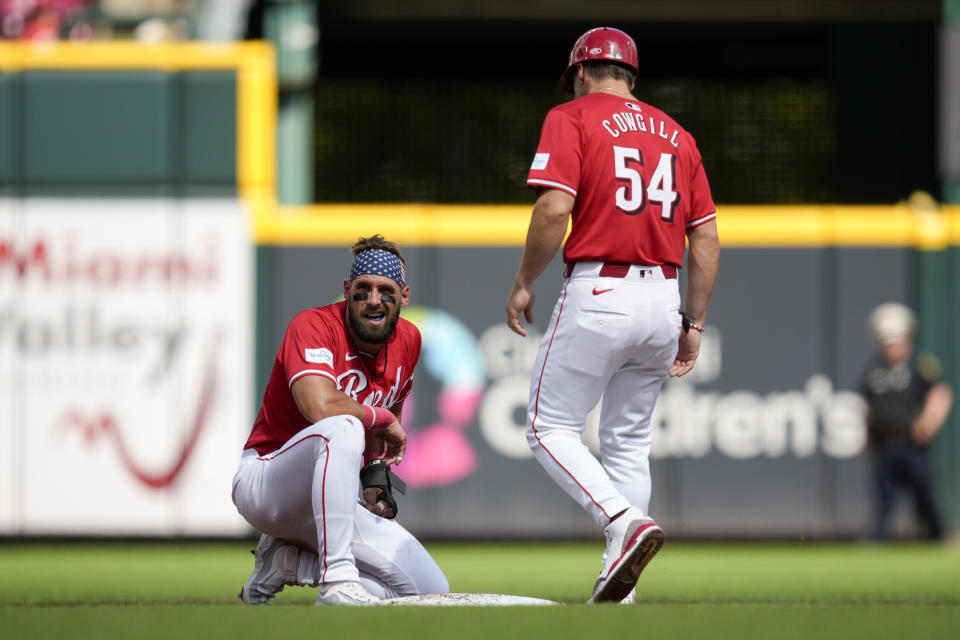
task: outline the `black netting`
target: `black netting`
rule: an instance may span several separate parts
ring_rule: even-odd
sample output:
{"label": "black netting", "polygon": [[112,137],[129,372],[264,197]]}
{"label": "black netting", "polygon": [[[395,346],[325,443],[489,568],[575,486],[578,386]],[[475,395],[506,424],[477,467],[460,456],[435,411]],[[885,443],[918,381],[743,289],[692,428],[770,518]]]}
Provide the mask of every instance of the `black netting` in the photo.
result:
{"label": "black netting", "polygon": [[[322,202],[526,203],[534,198],[524,184],[546,110],[566,98],[549,87],[477,81],[457,84],[427,79],[401,82],[331,78],[321,81],[316,94],[316,198]],[[697,138],[717,203],[789,203],[834,201],[832,171],[835,154],[835,103],[828,83],[818,79],[749,80],[682,80],[638,84],[635,95],[672,115]]]}

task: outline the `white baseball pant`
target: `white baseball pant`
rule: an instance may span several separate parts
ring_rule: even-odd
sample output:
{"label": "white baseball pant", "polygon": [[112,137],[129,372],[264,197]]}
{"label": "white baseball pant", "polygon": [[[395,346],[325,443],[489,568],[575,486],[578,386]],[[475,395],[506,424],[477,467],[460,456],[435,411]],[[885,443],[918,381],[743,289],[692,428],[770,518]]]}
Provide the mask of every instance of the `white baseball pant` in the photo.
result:
{"label": "white baseball pant", "polygon": [[262,456],[252,449],[244,450],[233,484],[233,500],[241,515],[257,530],[311,550],[300,554],[298,583],[312,585],[347,580],[361,580],[375,596],[388,597],[448,592],[448,583],[443,573],[423,546],[395,520],[382,518],[364,509],[359,498],[359,474],[364,446],[364,430],[360,421],[351,416],[336,416],[322,420],[299,432],[276,451]]}
{"label": "white baseball pant", "polygon": [[[604,527],[613,516],[632,505],[647,514],[652,490],[648,456],[651,443],[651,416],[663,381],[676,357],[681,326],[678,279],[666,279],[660,267],[632,265],[624,277],[601,277],[602,262],[578,262],[565,280],[538,353],[531,381],[527,439],[535,457],[554,480]],[[597,460],[581,440],[587,414],[602,399],[599,427],[601,459]]]}

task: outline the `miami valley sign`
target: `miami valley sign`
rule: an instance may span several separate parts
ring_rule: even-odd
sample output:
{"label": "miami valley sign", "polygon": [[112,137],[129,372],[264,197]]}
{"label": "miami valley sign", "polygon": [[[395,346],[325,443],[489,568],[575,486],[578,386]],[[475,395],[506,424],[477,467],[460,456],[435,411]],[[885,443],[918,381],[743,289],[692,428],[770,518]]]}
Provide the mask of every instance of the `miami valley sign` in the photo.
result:
{"label": "miami valley sign", "polygon": [[235,200],[117,199],[29,199],[0,199],[0,436],[7,446],[0,453],[0,533],[19,534],[215,535],[242,532],[245,527],[230,502],[230,481],[251,419],[253,266],[245,212]]}

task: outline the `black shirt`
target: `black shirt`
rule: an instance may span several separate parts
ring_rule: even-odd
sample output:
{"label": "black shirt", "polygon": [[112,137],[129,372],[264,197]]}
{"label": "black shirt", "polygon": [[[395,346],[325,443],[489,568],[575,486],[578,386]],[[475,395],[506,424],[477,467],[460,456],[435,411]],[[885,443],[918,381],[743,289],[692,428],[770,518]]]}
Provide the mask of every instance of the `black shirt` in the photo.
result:
{"label": "black shirt", "polygon": [[868,365],[861,380],[861,392],[864,396],[870,409],[870,414],[867,426],[871,441],[877,445],[890,444],[903,444],[910,441],[913,422],[922,409],[927,394],[935,382],[935,377],[929,371],[925,373],[921,371],[931,367],[920,366],[920,361],[915,359],[903,364],[889,366],[877,355]]}

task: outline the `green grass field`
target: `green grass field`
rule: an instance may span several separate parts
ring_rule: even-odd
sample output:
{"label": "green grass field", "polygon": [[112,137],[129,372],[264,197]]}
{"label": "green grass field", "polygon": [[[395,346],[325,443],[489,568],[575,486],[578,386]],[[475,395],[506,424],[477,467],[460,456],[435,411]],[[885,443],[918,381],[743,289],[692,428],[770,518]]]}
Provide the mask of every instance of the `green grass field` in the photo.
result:
{"label": "green grass field", "polygon": [[741,543],[707,544],[669,542],[641,577],[640,606],[583,606],[599,568],[600,542],[593,544],[435,544],[428,546],[449,577],[453,591],[525,595],[564,602],[561,607],[397,607],[364,609],[313,607],[314,589],[288,588],[269,606],[244,606],[235,596],[252,567],[251,543],[140,544],[136,543],[0,543],[0,638],[323,638],[374,637],[430,639],[485,638],[592,638],[613,632],[640,638],[652,633],[661,638],[786,638],[834,637],[843,639],[905,637],[909,640],[960,637],[960,551],[957,547],[810,543],[780,544]]}

